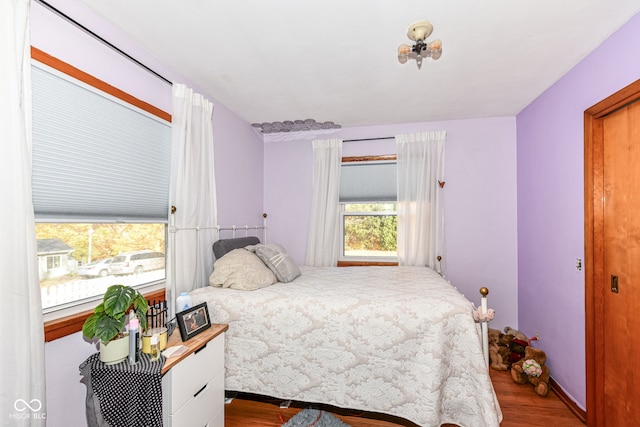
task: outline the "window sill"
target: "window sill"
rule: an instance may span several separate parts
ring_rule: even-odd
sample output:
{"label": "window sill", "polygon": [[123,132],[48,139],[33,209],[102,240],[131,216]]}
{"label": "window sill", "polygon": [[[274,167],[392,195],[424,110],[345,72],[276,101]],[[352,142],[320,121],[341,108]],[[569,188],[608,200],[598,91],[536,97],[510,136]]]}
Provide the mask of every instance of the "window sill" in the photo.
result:
{"label": "window sill", "polygon": [[[49,342],[72,334],[81,331],[85,320],[93,313],[93,309],[73,314],[44,322],[45,342]],[[165,289],[159,289],[157,290],[148,292],[143,294],[147,300],[165,300]]]}
{"label": "window sill", "polygon": [[398,266],[398,262],[373,261],[338,261],[337,266],[339,267],[362,266]]}

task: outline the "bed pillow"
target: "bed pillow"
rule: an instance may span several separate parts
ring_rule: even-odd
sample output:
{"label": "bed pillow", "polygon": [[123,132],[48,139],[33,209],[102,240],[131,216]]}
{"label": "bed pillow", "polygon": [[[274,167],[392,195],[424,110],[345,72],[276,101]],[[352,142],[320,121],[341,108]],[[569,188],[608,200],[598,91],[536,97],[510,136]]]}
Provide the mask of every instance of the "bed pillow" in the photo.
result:
{"label": "bed pillow", "polygon": [[259,244],[246,249],[255,251],[255,253],[274,274],[280,282],[290,282],[302,274],[301,273],[300,269],[286,252],[282,246],[275,244]]}
{"label": "bed pillow", "polygon": [[257,255],[245,249],[235,249],[225,254],[225,256],[215,261],[214,266],[214,270],[209,279],[210,285],[241,290],[253,290],[265,287],[277,282],[277,279],[273,272],[267,267]]}
{"label": "bed pillow", "polygon": [[243,248],[247,246],[252,245],[259,244],[260,240],[255,236],[247,236],[247,237],[224,239],[219,240],[213,243],[213,251],[216,259],[219,259],[229,252],[235,249]]}

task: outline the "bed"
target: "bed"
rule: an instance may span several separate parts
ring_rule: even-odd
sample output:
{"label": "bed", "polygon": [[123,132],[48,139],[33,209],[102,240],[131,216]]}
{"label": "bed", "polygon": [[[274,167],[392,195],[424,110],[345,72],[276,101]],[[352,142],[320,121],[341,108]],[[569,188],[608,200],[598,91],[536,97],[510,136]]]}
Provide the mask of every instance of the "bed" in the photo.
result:
{"label": "bed", "polygon": [[[345,408],[383,413],[401,417],[422,426],[439,426],[445,422],[465,427],[499,426],[502,416],[483,353],[481,334],[473,316],[474,306],[442,277],[431,269],[419,267],[352,267],[318,268],[289,266],[289,277],[247,290],[237,276],[228,287],[224,283],[193,290],[191,294],[194,304],[207,302],[212,323],[227,323],[225,388],[230,391],[258,394],[282,399],[327,404]],[[224,270],[222,261],[229,255],[227,264],[235,265],[231,254],[257,253],[254,248],[264,248],[272,245],[252,245],[245,249],[232,249],[216,259],[215,270]]]}

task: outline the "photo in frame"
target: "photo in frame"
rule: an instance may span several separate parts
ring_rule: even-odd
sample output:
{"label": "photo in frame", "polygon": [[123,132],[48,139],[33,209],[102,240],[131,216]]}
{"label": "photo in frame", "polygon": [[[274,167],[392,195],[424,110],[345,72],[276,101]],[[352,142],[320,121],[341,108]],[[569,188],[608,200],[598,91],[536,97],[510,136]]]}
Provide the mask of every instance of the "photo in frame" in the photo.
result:
{"label": "photo in frame", "polygon": [[207,304],[208,303],[204,302],[176,314],[176,318],[180,331],[181,337],[183,342],[188,340],[207,329],[211,327],[211,324]]}

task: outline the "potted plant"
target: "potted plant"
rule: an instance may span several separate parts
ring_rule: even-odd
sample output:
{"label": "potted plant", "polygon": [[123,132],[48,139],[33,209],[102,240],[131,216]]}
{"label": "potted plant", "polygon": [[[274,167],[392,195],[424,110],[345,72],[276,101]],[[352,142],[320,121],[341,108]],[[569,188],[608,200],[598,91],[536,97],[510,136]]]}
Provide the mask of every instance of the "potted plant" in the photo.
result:
{"label": "potted plant", "polygon": [[141,332],[147,329],[147,317],[148,304],[145,298],[134,288],[118,284],[110,286],[104,294],[103,302],[95,308],[93,314],[88,317],[84,323],[82,330],[84,336],[90,339],[98,338],[100,342],[100,358],[102,362],[109,364],[117,363],[125,359],[129,353],[129,337],[123,333],[129,310],[133,309],[140,322]]}

